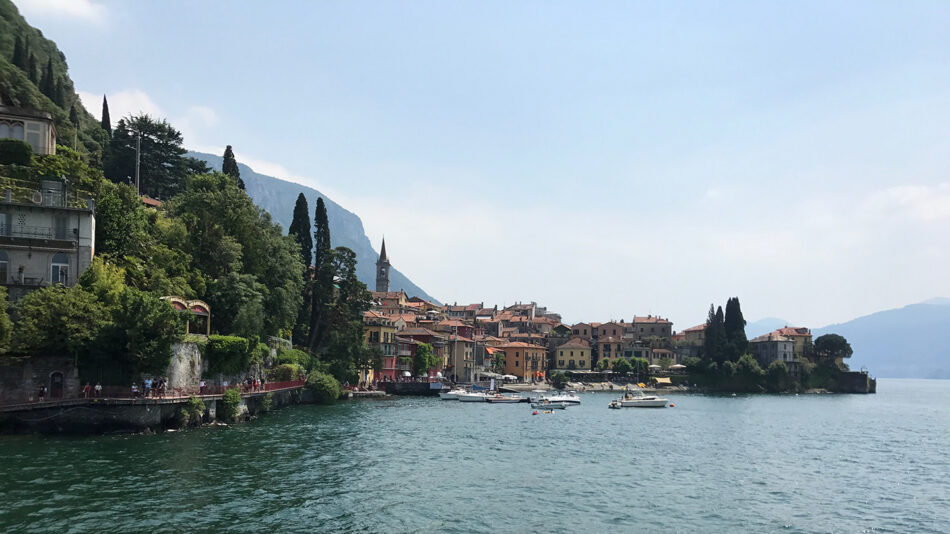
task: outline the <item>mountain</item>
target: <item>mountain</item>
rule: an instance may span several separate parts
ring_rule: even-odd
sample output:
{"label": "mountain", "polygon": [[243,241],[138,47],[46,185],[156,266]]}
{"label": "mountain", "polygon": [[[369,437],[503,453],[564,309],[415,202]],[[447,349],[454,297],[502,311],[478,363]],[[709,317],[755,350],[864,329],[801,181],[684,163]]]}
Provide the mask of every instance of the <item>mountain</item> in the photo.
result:
{"label": "mountain", "polygon": [[[315,189],[257,173],[245,164],[238,163],[241,177],[245,183],[247,192],[259,207],[270,213],[274,221],[280,223],[285,230],[289,228],[296,199],[302,191],[306,197],[311,214],[311,222],[318,197],[323,197],[330,225],[331,243],[333,247],[344,246],[353,250],[357,257],[357,276],[371,290],[375,289],[375,265],[379,254],[372,246],[365,232],[360,218]],[[415,296],[439,303],[396,269],[390,268],[390,291],[404,290],[410,297]],[[223,157],[206,153],[190,152],[186,155],[206,162],[214,169],[221,169]],[[398,251],[389,250],[389,256],[395,251],[398,258]]]}
{"label": "mountain", "polygon": [[779,328],[787,326],[792,326],[792,324],[783,319],[770,317],[747,323],[745,330],[747,338],[750,339],[769,333]]}
{"label": "mountain", "polygon": [[950,325],[950,299],[939,298],[897,309],[882,311],[846,322],[812,330],[814,338],[827,333],[834,333],[844,336],[851,344],[854,354],[848,363],[853,370],[865,367],[874,375],[882,377],[901,378],[950,378]]}

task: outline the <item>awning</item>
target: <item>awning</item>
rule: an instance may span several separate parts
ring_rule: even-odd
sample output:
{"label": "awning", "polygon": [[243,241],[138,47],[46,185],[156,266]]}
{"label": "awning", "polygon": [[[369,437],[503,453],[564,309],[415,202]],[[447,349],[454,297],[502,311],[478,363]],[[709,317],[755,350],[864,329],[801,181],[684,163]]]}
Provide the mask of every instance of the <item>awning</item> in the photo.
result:
{"label": "awning", "polygon": [[670,384],[671,386],[671,382],[670,378],[664,377],[656,377],[654,379],[657,384]]}
{"label": "awning", "polygon": [[680,364],[676,364],[671,366],[671,369],[684,369],[687,367],[684,365]]}

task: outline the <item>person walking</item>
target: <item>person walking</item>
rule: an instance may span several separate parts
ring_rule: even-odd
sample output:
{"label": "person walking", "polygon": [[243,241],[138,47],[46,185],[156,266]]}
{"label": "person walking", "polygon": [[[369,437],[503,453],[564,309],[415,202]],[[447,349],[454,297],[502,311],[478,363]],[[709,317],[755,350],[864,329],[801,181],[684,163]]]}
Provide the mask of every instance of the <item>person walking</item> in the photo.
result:
{"label": "person walking", "polygon": [[83,388],[82,390],[83,396],[84,398],[88,399],[90,395],[91,389],[90,383],[88,381]]}
{"label": "person walking", "polygon": [[101,382],[97,382],[97,383],[94,388],[94,396],[98,398],[99,397],[101,396],[102,388]]}

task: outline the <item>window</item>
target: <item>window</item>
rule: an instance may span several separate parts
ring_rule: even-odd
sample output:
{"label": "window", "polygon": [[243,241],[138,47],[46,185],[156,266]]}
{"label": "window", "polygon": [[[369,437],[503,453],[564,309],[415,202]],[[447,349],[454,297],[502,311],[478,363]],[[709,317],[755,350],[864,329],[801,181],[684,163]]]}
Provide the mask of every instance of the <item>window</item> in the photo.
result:
{"label": "window", "polygon": [[570,356],[572,357],[574,356],[574,352],[572,351],[570,351]]}
{"label": "window", "polygon": [[521,363],[517,360],[515,360],[515,367],[519,367],[519,363]]}
{"label": "window", "polygon": [[559,366],[562,367],[564,366],[564,360],[559,360],[558,363]]}
{"label": "window", "polygon": [[8,255],[5,251],[0,250],[0,283],[6,283],[8,280]]}
{"label": "window", "polygon": [[581,368],[586,366],[586,364],[585,360],[580,360],[579,364]]}
{"label": "window", "polygon": [[58,253],[53,256],[51,263],[50,278],[50,284],[59,284],[68,285],[68,276],[69,260],[65,253]]}
{"label": "window", "polygon": [[562,351],[560,351],[560,357],[563,357],[564,356],[564,352]]}
{"label": "window", "polygon": [[10,137],[14,139],[20,140],[24,140],[24,130],[23,123],[16,122],[12,124],[10,129],[11,133]]}

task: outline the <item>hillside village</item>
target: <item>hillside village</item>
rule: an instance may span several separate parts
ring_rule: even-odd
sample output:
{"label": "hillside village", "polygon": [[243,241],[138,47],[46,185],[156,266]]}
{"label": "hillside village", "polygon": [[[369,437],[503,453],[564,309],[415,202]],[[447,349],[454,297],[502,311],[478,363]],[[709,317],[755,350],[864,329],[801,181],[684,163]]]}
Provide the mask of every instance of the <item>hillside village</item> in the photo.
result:
{"label": "hillside village", "polygon": [[[561,371],[578,380],[588,377],[601,377],[622,359],[637,369],[633,362],[646,361],[644,376],[684,372],[686,359],[699,356],[705,340],[706,323],[677,331],[669,319],[651,315],[597,322],[563,323],[561,315],[535,302],[519,303],[501,308],[480,303],[439,305],[401,291],[390,291],[388,276],[390,265],[384,241],[377,265],[376,288],[372,293],[373,307],[363,315],[366,344],[382,353],[382,365],[378,371],[365,377],[368,381],[398,381],[411,379],[412,361],[420,343],[430,344],[441,365],[430,369],[429,376],[446,378],[456,382],[469,383],[504,377],[522,382],[543,382],[552,371]],[[781,360],[791,369],[801,360],[812,338],[809,328],[786,327],[750,340],[750,350],[763,368]]]}

